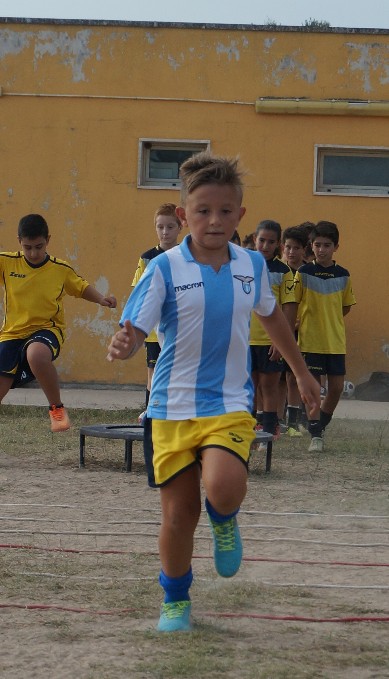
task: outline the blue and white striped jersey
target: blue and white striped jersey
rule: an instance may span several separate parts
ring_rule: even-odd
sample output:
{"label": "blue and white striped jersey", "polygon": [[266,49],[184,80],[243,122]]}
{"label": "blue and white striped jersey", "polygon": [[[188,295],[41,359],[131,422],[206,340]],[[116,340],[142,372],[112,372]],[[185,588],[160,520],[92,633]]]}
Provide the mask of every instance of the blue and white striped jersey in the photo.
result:
{"label": "blue and white striped jersey", "polygon": [[266,263],[261,254],[229,243],[230,259],[217,273],[212,266],[198,263],[189,250],[190,235],[180,245],[167,251],[151,261],[126,303],[120,322],[128,320],[147,335],[157,325],[158,336],[162,349],[155,368],[147,413],[149,417],[157,419],[182,420],[197,417],[213,416],[231,412],[252,411],[253,396],[248,339],[251,313],[253,309],[265,317],[271,314],[276,304],[270,285]]}

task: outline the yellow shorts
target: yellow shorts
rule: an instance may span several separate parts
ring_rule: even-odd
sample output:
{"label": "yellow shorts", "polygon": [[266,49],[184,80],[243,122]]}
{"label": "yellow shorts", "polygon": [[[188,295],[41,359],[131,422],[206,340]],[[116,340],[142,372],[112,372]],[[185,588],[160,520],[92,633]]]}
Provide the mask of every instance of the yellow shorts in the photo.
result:
{"label": "yellow shorts", "polygon": [[193,465],[201,463],[201,451],[210,447],[216,447],[227,451],[239,457],[247,467],[251,444],[255,437],[254,427],[256,423],[255,419],[246,411],[225,414],[217,416],[195,418],[188,420],[152,420],[153,464],[155,480],[155,485],[159,486],[163,485]]}

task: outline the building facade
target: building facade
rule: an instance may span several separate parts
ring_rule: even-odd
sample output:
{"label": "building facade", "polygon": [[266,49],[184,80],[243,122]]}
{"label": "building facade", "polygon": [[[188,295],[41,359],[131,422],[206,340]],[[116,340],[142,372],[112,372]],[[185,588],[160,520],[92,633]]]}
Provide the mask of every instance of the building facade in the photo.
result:
{"label": "building facade", "polygon": [[116,294],[119,308],[114,312],[69,297],[65,303],[68,333],[58,366],[62,381],[116,384],[145,383],[145,358],[142,352],[132,361],[112,365],[105,360],[107,344],[118,323],[120,311],[128,295],[139,255],[157,242],[152,215],[161,202],[179,202],[178,166],[183,157],[203,147],[226,156],[239,155],[245,171],[245,216],[239,229],[242,236],[253,231],[259,221],[267,217],[279,221],[284,228],[306,221],[330,220],[338,224],[341,238],[336,260],[350,270],[358,303],[346,320],[348,340],[348,377],[356,383],[365,380],[372,371],[389,370],[389,343],[387,255],[389,212],[389,30],[353,29],[313,30],[308,28],[9,19],[0,19],[0,156],[0,250],[18,250],[16,227],[21,216],[34,211],[45,215],[52,233],[49,252],[68,261],[101,292]]}

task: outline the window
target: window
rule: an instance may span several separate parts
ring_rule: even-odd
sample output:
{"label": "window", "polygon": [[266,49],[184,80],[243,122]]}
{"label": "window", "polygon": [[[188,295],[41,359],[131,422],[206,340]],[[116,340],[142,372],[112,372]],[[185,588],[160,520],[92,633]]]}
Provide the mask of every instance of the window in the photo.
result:
{"label": "window", "polygon": [[323,146],[315,144],[315,179],[314,194],[332,194],[339,195],[344,194],[358,196],[389,196],[389,148],[377,147],[324,146]]}
{"label": "window", "polygon": [[209,149],[210,145],[209,140],[191,141],[193,140],[156,140],[143,138],[139,140],[138,188],[169,188],[180,189],[179,171],[181,164],[188,158],[201,151]]}

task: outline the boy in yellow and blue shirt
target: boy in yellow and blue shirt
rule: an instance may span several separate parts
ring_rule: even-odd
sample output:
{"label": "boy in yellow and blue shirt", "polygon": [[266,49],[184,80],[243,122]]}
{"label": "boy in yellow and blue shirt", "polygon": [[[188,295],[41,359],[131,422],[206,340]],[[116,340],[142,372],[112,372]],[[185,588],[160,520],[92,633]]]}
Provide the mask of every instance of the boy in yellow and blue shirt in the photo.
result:
{"label": "boy in yellow and blue shirt", "polygon": [[299,305],[298,313],[300,320],[298,336],[298,342],[308,368],[319,383],[321,375],[327,375],[328,385],[327,393],[320,407],[310,417],[308,426],[311,437],[309,451],[323,451],[323,432],[331,420],[334,411],[342,394],[346,369],[346,336],[344,318],[355,303],[355,299],[348,270],[335,263],[333,256],[339,246],[339,232],[336,224],[326,221],[320,221],[311,231],[310,237],[315,260],[300,267],[295,276],[295,297]]}

